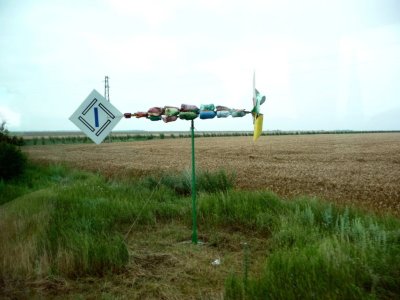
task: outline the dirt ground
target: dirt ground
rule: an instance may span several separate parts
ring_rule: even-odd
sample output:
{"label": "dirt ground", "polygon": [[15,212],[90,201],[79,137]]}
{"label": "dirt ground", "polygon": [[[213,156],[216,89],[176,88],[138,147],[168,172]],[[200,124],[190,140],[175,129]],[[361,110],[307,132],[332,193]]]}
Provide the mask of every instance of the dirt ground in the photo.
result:
{"label": "dirt ground", "polygon": [[[289,198],[303,195],[314,196],[341,204],[355,205],[380,212],[391,212],[400,216],[400,133],[377,133],[375,134],[344,134],[273,136],[263,136],[254,144],[251,137],[234,137],[196,138],[196,166],[198,170],[216,170],[223,169],[236,174],[236,187],[246,189],[269,189],[281,196]],[[139,176],[157,173],[191,170],[191,140],[186,138],[176,138],[136,142],[92,144],[32,146],[23,148],[30,158],[37,161],[66,163],[83,169],[100,172],[108,176]]]}

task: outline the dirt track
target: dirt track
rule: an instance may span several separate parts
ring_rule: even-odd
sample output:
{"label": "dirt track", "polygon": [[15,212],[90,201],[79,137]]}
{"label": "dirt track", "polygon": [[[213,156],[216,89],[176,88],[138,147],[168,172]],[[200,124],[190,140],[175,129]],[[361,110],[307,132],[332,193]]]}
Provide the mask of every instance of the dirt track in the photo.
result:
{"label": "dirt track", "polygon": [[[362,134],[283,136],[261,137],[255,145],[250,137],[196,138],[196,160],[197,168],[203,170],[225,169],[236,173],[237,187],[249,189],[269,189],[284,197],[303,195],[317,196],[338,203],[353,204],[381,211],[390,211],[400,216],[400,133],[381,133],[377,134]],[[190,140],[177,138],[142,142],[120,143],[104,143],[100,145],[56,145],[24,147],[24,149],[34,161],[64,162],[85,169],[99,171],[107,175],[135,175],[139,176],[162,171],[181,171],[191,169]]]}

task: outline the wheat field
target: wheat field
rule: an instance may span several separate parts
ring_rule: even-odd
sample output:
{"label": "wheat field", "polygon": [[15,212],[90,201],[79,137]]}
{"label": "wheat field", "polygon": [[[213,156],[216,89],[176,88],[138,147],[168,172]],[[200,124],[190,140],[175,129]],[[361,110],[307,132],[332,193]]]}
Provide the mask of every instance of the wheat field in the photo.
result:
{"label": "wheat field", "polygon": [[[287,199],[304,195],[313,196],[340,204],[351,205],[379,212],[390,212],[400,216],[400,133],[378,133],[374,134],[334,134],[279,136],[263,136],[255,143],[248,137],[196,138],[196,169],[212,171],[222,169],[236,174],[236,187],[243,189],[268,189]],[[52,145],[23,147],[24,150],[32,160],[47,163],[64,163],[82,169],[99,172],[107,176],[132,176],[137,177],[168,172],[184,172],[191,169],[191,139],[167,139],[135,142],[92,144]]]}

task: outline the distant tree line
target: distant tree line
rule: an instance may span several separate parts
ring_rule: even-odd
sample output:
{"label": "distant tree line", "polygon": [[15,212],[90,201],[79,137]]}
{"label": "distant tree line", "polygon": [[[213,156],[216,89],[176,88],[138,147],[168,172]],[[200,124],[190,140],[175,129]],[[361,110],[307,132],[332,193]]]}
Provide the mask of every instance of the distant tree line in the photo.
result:
{"label": "distant tree line", "polygon": [[[80,135],[75,136],[71,135],[65,136],[59,135],[61,136],[37,136],[21,138],[23,137],[6,137],[13,140],[11,141],[16,145],[41,145],[64,144],[72,144],[93,143],[88,137]],[[105,140],[105,142],[122,142],[143,141],[155,139],[184,138],[190,138],[190,133],[178,132],[171,133],[169,132],[153,133],[149,132],[150,133],[136,133],[132,134],[114,133],[110,137]],[[353,134],[376,133],[387,133],[400,132],[395,130],[391,131],[364,131],[342,130],[334,130],[330,131],[320,130],[304,130],[292,131],[275,130],[271,131],[263,131],[262,136],[298,135],[327,134]],[[195,132],[195,138],[208,137],[227,137],[252,136],[254,132],[248,131],[228,131],[224,132],[212,131],[207,132]]]}

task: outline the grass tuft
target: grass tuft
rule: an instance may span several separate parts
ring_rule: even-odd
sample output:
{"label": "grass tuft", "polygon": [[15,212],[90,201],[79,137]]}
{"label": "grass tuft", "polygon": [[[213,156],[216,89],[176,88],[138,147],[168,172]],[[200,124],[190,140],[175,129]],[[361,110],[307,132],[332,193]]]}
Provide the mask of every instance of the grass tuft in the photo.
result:
{"label": "grass tuft", "polygon": [[[203,171],[197,172],[196,177],[196,185],[198,193],[207,193],[226,192],[234,187],[235,175],[231,173],[229,174],[223,170],[220,170],[215,172]],[[184,172],[180,174],[164,174],[160,177],[150,176],[144,179],[144,184],[150,189],[162,187],[165,187],[173,191],[180,196],[189,196],[191,193],[191,174],[188,172]]]}

